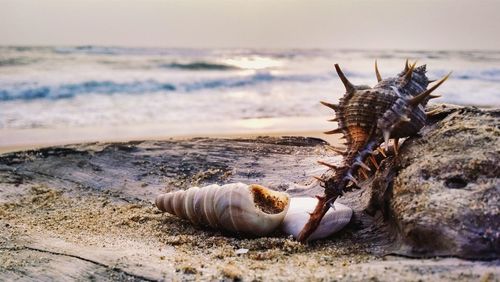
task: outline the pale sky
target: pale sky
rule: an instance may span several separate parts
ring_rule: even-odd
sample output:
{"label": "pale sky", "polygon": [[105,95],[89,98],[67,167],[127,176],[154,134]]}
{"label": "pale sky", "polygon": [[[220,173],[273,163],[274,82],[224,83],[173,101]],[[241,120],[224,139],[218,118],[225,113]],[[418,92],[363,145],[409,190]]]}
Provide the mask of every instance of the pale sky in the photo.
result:
{"label": "pale sky", "polygon": [[368,49],[479,49],[500,50],[500,0],[296,0],[186,0],[182,1],[140,0],[0,0],[0,45],[95,45],[177,47],[253,47],[276,48],[345,48]]}

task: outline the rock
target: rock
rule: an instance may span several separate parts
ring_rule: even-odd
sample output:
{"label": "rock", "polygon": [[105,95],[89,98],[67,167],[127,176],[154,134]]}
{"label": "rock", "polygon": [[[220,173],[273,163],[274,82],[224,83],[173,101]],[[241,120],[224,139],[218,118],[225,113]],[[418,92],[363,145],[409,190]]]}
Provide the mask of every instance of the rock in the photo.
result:
{"label": "rock", "polygon": [[387,196],[388,215],[399,233],[401,241],[398,253],[414,256],[453,256],[465,258],[486,259],[499,258],[500,251],[500,109],[481,109],[470,107],[439,106],[433,119],[421,132],[421,136],[408,139],[401,148],[400,155],[388,169],[394,172],[395,177],[387,182],[393,182]]}

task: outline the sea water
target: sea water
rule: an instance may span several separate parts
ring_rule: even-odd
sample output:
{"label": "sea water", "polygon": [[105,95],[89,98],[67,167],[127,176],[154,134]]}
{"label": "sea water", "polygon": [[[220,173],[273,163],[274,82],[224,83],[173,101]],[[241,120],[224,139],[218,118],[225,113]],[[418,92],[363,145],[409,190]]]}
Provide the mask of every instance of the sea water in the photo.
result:
{"label": "sea water", "polygon": [[[372,51],[356,50],[338,50],[194,49],[136,48],[81,46],[77,47],[0,47],[0,130],[48,128],[86,128],[144,126],[154,124],[175,125],[181,128],[191,125],[208,123],[220,125],[230,122],[250,120],[258,126],[258,121],[267,119],[301,121],[331,115],[331,111],[318,103],[323,100],[335,103],[344,94],[344,89],[333,68],[334,63],[339,63],[349,79],[356,84],[377,84],[373,66],[376,58],[383,77],[393,76],[403,70],[405,59],[418,60],[418,65],[426,63],[429,79],[438,79],[453,70],[452,77],[435,92],[443,97],[432,101],[458,104],[491,107],[500,105],[500,51],[409,51],[387,50]],[[282,131],[293,131],[295,122],[281,122]],[[217,133],[218,125],[209,129]]]}

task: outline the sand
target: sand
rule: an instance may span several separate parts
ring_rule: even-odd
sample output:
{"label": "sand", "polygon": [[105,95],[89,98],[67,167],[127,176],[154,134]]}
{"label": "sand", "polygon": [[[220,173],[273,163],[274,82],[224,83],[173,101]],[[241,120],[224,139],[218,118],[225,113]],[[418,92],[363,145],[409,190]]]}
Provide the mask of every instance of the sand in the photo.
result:
{"label": "sand", "polygon": [[[363,251],[366,245],[343,241],[342,237],[307,245],[303,245],[279,233],[273,237],[252,239],[238,238],[209,229],[196,227],[171,215],[163,214],[150,204],[140,203],[111,202],[107,197],[69,197],[44,185],[30,188],[19,202],[8,202],[0,205],[1,222],[4,227],[0,234],[0,277],[12,279],[24,277],[22,271],[29,272],[29,268],[46,264],[44,270],[34,279],[46,279],[55,276],[62,280],[78,277],[116,279],[159,280],[218,280],[223,279],[253,281],[389,281],[414,281],[418,278],[424,281],[454,280],[459,281],[494,281],[500,276],[494,263],[476,263],[453,258],[435,259],[409,259],[391,256],[377,257]],[[41,240],[34,242],[23,242],[23,234],[37,234]],[[53,256],[71,256],[58,264],[57,260],[48,260]],[[73,252],[67,253],[68,246],[72,248]],[[85,261],[89,256],[94,259]],[[17,238],[15,242],[8,239]]]}

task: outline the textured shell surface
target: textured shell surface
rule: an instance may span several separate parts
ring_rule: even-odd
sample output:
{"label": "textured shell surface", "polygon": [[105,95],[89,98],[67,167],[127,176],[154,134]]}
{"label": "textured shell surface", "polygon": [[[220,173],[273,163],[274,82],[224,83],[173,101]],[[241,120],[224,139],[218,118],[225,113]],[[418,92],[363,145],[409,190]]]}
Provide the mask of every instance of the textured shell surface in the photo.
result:
{"label": "textured shell surface", "polygon": [[416,66],[416,62],[410,66],[407,61],[402,72],[391,78],[382,79],[375,61],[375,71],[378,82],[374,87],[364,85],[356,86],[349,81],[337,63],[335,67],[338,75],[347,90],[337,104],[320,102],[335,111],[335,118],[331,120],[338,122],[338,128],[324,133],[329,134],[341,134],[345,141],[346,148],[331,148],[336,152],[344,156],[341,165],[328,164],[322,160],[318,163],[328,166],[330,170],[322,176],[317,178],[325,189],[324,196],[319,197],[318,203],[298,239],[304,242],[317,229],[323,217],[334,203],[337,198],[342,196],[344,191],[350,187],[358,187],[360,174],[367,179],[367,172],[378,168],[378,164],[373,156],[379,152],[385,156],[384,150],[378,147],[383,143],[386,150],[389,145],[390,138],[394,138],[393,147],[396,154],[397,151],[399,139],[416,135],[425,124],[427,119],[425,108],[428,101],[433,98],[440,97],[430,94],[448,78],[450,73],[438,81],[431,87],[427,88],[430,82],[426,75],[426,65]]}
{"label": "textured shell surface", "polygon": [[[309,214],[314,208],[318,200],[311,197],[304,197],[290,198],[287,193],[274,191],[265,187],[255,184],[249,185],[240,183],[221,185],[215,184],[203,187],[192,187],[184,191],[178,191],[159,195],[156,199],[156,206],[161,210],[187,220],[196,225],[203,225],[218,229],[226,230],[234,233],[253,236],[264,236],[280,228],[283,233],[297,238],[301,230],[307,221]],[[335,209],[329,211],[323,219],[317,231],[310,237],[309,241],[325,238],[342,229],[349,223],[353,211],[348,207],[339,203],[335,203]]]}
{"label": "textured shell surface", "polygon": [[340,100],[336,113],[339,127],[346,138],[351,150],[361,147],[371,137],[375,137],[379,143],[384,136],[384,133],[389,132],[389,137],[406,137],[416,134],[422,128],[425,123],[426,118],[424,108],[421,104],[413,107],[407,102],[426,89],[429,83],[425,74],[426,66],[424,65],[415,69],[413,65],[411,75],[406,77],[407,70],[400,73],[397,77],[379,81],[373,88],[352,86]]}
{"label": "textured shell surface", "polygon": [[[289,210],[284,219],[281,228],[284,233],[291,235],[295,238],[298,238],[300,232],[309,219],[309,213],[313,211],[318,201],[318,199],[310,197],[296,197],[291,198]],[[319,227],[312,233],[308,239],[309,241],[326,238],[339,231],[345,227],[350,221],[353,213],[352,209],[345,205],[338,203],[334,203],[334,209],[330,209],[325,215],[322,220]]]}
{"label": "textured shell surface", "polygon": [[159,195],[156,199],[156,206],[161,210],[175,215],[181,218],[186,219],[197,225],[205,225],[215,228],[219,228],[236,233],[255,236],[263,236],[272,232],[277,229],[283,220],[289,208],[290,197],[285,193],[274,191],[259,185],[249,185],[241,183],[234,183],[220,186],[215,184],[203,187],[192,187],[184,191],[180,191]]}

